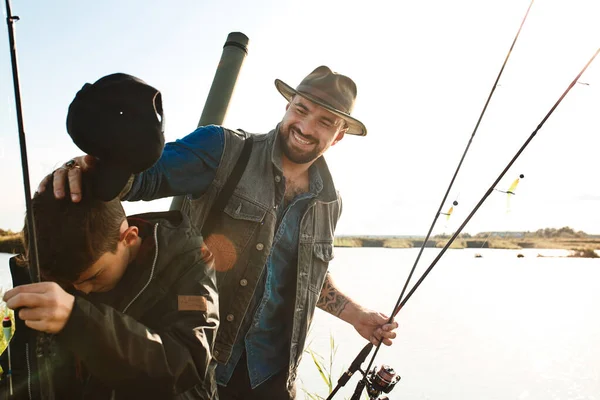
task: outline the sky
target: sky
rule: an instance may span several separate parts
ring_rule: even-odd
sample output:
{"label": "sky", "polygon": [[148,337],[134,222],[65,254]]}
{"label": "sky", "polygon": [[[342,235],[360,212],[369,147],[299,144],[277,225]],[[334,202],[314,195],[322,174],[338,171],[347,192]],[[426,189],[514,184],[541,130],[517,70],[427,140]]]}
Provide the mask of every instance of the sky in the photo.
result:
{"label": "sky", "polygon": [[[118,71],[138,76],[162,92],[167,124],[165,138],[170,141],[188,135],[197,126],[228,32],[239,31],[250,37],[249,52],[244,62],[224,125],[257,133],[269,132],[282,118],[286,103],[272,84],[276,77],[293,86],[320,64],[353,78],[359,90],[353,115],[367,125],[367,137],[347,136],[325,154],[337,187],[343,197],[344,210],[336,234],[424,235],[431,223],[523,17],[530,0],[480,0],[366,1],[308,0],[297,2],[277,0],[239,1],[180,0],[176,2],[144,0],[89,2],[74,1],[34,2],[12,0],[13,13],[21,18],[15,28],[32,191],[44,176],[70,158],[83,153],[71,142],[64,125],[68,106],[82,85]],[[537,0],[533,7],[443,210],[458,202],[450,219],[440,218],[433,233],[453,233],[600,45],[599,0]],[[463,231],[467,232],[536,230],[540,228],[569,226],[590,233],[600,233],[598,158],[600,126],[600,58],[593,63],[496,188],[505,191],[520,174],[525,175],[507,206],[507,195],[495,190]],[[0,29],[0,229],[21,229],[25,208],[7,28]],[[169,198],[148,203],[125,203],[127,213],[169,209]]]}

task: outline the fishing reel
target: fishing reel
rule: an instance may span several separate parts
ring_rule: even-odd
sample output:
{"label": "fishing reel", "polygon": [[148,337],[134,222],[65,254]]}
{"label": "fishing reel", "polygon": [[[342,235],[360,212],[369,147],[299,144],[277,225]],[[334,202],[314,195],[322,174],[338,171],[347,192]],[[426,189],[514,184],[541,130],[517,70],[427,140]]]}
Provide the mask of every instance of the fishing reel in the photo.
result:
{"label": "fishing reel", "polygon": [[377,366],[374,366],[372,370],[365,375],[366,385],[365,387],[370,400],[388,400],[388,396],[379,397],[382,393],[387,394],[391,391],[401,378],[395,371],[393,368],[387,365],[382,365],[377,371]]}
{"label": "fishing reel", "polygon": [[363,371],[360,367],[374,346],[370,341],[360,352],[351,364],[346,372],[340,377],[336,386],[331,392],[326,400],[332,400],[338,390],[346,384],[356,371],[359,371],[363,376],[357,384],[351,400],[360,400],[364,389],[366,389],[370,400],[388,400],[388,396],[378,397],[383,393],[388,394],[401,378],[394,370],[393,368],[387,365],[383,365],[378,370],[376,365],[371,371]]}

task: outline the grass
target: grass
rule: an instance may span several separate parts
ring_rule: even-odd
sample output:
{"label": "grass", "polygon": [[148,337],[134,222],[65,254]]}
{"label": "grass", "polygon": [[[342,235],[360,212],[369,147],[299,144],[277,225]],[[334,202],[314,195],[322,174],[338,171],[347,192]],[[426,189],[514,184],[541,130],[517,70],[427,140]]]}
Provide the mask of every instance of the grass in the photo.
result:
{"label": "grass", "polygon": [[[324,357],[312,350],[309,343],[304,352],[309,354],[322,380],[326,386],[328,395],[333,389],[334,378],[332,376],[333,364],[338,347],[332,334],[330,334],[330,352],[327,362]],[[303,389],[306,399],[315,400],[322,400],[326,398],[314,393],[310,393],[304,387]]]}
{"label": "grass", "polygon": [[[327,389],[327,395],[331,394],[339,378],[344,372],[346,368],[345,367],[336,375],[333,374],[333,367],[338,349],[338,346],[335,341],[333,334],[330,333],[330,341],[329,356],[326,358],[312,350],[309,344],[304,351],[310,355],[314,365]],[[303,388],[302,389],[305,394],[305,399],[314,400],[325,400],[326,398],[316,393],[312,393]],[[368,396],[365,390],[363,393],[364,399],[368,400]]]}

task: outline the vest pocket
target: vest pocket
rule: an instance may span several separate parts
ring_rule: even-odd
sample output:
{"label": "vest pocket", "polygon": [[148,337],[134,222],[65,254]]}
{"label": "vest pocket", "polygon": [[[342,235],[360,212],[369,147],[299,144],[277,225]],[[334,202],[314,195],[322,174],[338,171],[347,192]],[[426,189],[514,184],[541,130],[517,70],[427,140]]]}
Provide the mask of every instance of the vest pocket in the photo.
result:
{"label": "vest pocket", "polygon": [[262,222],[266,214],[266,210],[262,207],[241,197],[234,194],[223,211],[232,218],[239,220],[244,220],[256,222]]}
{"label": "vest pocket", "polygon": [[[225,207],[222,213],[219,214],[214,221],[212,232],[205,239],[206,244],[215,257],[215,268],[218,273],[218,282],[219,288],[223,285],[226,275],[233,270],[234,266],[240,261],[254,237],[260,231],[259,228],[267,213],[265,208],[245,199],[234,193]],[[241,264],[231,279],[238,279],[237,275],[244,273]]]}
{"label": "vest pocket", "polygon": [[314,292],[318,294],[320,293],[327,271],[329,262],[334,258],[333,249],[333,243],[315,243],[313,246],[313,252],[312,269],[309,278],[309,288]]}

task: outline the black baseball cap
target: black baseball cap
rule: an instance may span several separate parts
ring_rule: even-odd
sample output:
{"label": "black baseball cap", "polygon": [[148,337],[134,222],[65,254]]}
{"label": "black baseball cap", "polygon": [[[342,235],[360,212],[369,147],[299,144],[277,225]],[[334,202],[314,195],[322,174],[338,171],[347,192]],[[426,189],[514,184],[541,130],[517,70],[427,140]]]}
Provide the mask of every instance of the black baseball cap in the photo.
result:
{"label": "black baseball cap", "polygon": [[69,107],[66,124],[67,130],[73,141],[82,151],[99,159],[91,177],[94,195],[105,202],[116,198],[125,186],[131,174],[139,173],[153,166],[160,157],[164,146],[164,119],[161,94],[158,90],[136,77],[122,73],[115,73],[104,77],[92,84],[86,83],[76,95]]}

